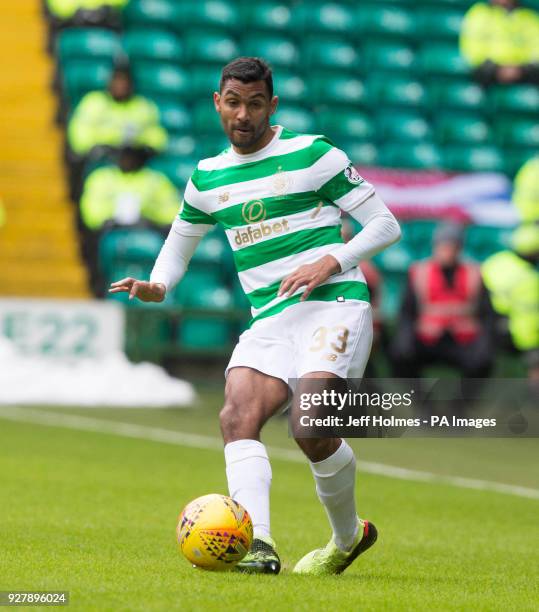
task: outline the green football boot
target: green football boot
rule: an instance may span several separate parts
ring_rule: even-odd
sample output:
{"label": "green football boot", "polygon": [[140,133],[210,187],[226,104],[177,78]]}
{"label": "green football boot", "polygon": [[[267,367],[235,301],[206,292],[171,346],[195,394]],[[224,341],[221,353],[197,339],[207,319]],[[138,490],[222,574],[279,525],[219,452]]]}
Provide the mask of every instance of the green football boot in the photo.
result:
{"label": "green football boot", "polygon": [[377,531],[374,525],[367,521],[362,521],[363,529],[360,529],[352,547],[349,552],[345,552],[338,548],[332,538],[325,548],[312,551],[303,557],[295,566],[293,572],[295,573],[320,576],[325,575],[336,575],[341,573],[361,554],[369,548],[376,542],[377,536]]}
{"label": "green football boot", "polygon": [[281,567],[280,559],[275,549],[275,542],[270,538],[254,538],[250,549],[244,558],[235,566],[235,570],[246,573],[279,574]]}

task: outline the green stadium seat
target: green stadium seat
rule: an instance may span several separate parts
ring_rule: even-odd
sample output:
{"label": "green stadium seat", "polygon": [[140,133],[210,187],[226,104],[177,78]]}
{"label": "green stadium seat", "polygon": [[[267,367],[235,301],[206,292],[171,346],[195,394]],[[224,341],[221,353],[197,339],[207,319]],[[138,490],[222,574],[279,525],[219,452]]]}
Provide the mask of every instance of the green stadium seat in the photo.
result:
{"label": "green stadium seat", "polygon": [[[228,348],[232,340],[232,335],[235,327],[234,323],[218,316],[206,317],[187,315],[181,320],[177,339],[182,347],[203,350]],[[192,282],[187,276],[190,272],[189,270],[183,282],[188,289],[183,295],[183,304],[188,307],[211,310],[224,311],[230,310],[234,304],[233,294],[227,287],[212,280],[207,274],[201,275],[203,282],[194,287]]]}
{"label": "green stadium seat", "polygon": [[421,219],[406,222],[402,224],[402,243],[412,250],[414,259],[426,257],[430,254],[433,236],[438,224],[437,220]]}
{"label": "green stadium seat", "polygon": [[238,47],[234,39],[222,33],[213,33],[203,30],[195,31],[190,29],[184,38],[186,50],[187,59],[195,65],[198,63],[213,64],[217,64],[221,67],[239,55]]}
{"label": "green stadium seat", "polygon": [[343,137],[342,142],[340,139],[335,142],[348,156],[351,161],[355,164],[369,166],[376,165],[379,161],[379,152],[377,146],[371,142],[361,142],[357,140],[346,141]]}
{"label": "green stadium seat", "polygon": [[341,108],[332,106],[317,113],[317,120],[318,126],[317,131],[326,135],[331,138],[350,139],[356,139],[361,141],[370,140],[374,135],[374,125],[372,120],[362,112],[345,107]]}
{"label": "green stadium seat", "polygon": [[[375,261],[377,266],[379,266],[384,275],[384,282],[386,273],[398,273],[405,274],[410,266],[416,261],[416,253],[406,241],[402,240],[389,248],[378,254]],[[403,230],[406,224],[401,224]]]}
{"label": "green stadium seat", "polygon": [[188,158],[181,156],[168,154],[158,156],[153,158],[149,161],[148,166],[153,169],[163,173],[171,180],[179,191],[183,193],[187,182],[196,166],[197,160],[193,158]]}
{"label": "green stadium seat", "polygon": [[405,78],[378,74],[368,79],[367,83],[368,97],[370,105],[374,108],[399,107],[420,108],[426,103],[426,95],[424,87],[419,81]]}
{"label": "green stadium seat", "polygon": [[497,143],[501,146],[529,148],[533,148],[539,150],[539,122],[536,120],[516,119],[511,121],[504,121],[500,120],[497,124],[496,129]]}
{"label": "green stadium seat", "polygon": [[201,100],[194,105],[192,112],[194,133],[198,135],[217,135],[221,136],[223,132],[220,120],[219,114],[217,113],[212,99],[208,97],[207,99]]}
{"label": "green stadium seat", "polygon": [[148,97],[163,99],[168,98],[174,100],[183,99],[190,91],[190,80],[188,75],[184,69],[172,64],[146,62],[133,65],[133,72],[135,84],[137,92]]}
{"label": "green stadium seat", "polygon": [[230,143],[225,135],[221,134],[222,135],[208,135],[199,137],[197,134],[197,148],[200,152],[200,158],[202,159],[210,157],[214,157],[230,146]]}
{"label": "green stadium seat", "polygon": [[161,234],[155,230],[132,228],[111,230],[100,237],[98,248],[98,258],[100,267],[106,278],[110,278],[113,266],[120,264],[138,264],[142,266],[152,266],[160,250],[164,240]]}
{"label": "green stadium seat", "polygon": [[483,226],[471,226],[467,228],[465,236],[464,249],[465,255],[477,261],[481,262],[491,255],[507,248],[510,246],[510,238],[514,228],[506,228]]}
{"label": "green stadium seat", "polygon": [[290,103],[303,102],[307,100],[307,86],[303,78],[295,74],[279,70],[273,75],[274,90],[275,94]]}
{"label": "green stadium seat", "polygon": [[274,121],[293,131],[301,133],[316,133],[316,124],[315,117],[313,113],[299,106],[283,104],[278,106]]}
{"label": "green stadium seat", "polygon": [[401,304],[406,282],[406,274],[402,273],[384,273],[384,279],[382,287],[382,297],[380,301],[380,306],[383,317],[387,320],[395,320],[398,314]]}
{"label": "green stadium seat", "polygon": [[222,352],[229,352],[231,343],[234,336],[234,327],[233,323],[212,318],[210,319],[204,319],[189,317],[185,317],[180,324],[177,340],[182,348],[194,351],[198,349],[201,353],[206,354],[210,351]]}
{"label": "green stadium seat", "polygon": [[426,77],[457,77],[462,78],[470,75],[470,68],[463,56],[461,55],[457,44],[439,43],[429,43],[423,45],[418,53],[418,68]]}
{"label": "green stadium seat", "polygon": [[251,306],[236,275],[233,276],[232,283],[232,293],[234,301],[234,304],[237,309],[241,309],[245,310],[247,318],[250,318],[250,310]]}
{"label": "green stadium seat", "polygon": [[357,72],[360,67],[358,55],[354,47],[349,43],[342,39],[330,38],[325,37],[324,39],[316,38],[312,38],[304,42],[302,46],[302,62],[306,69],[316,70],[321,69],[349,70],[351,72]]}
{"label": "green stadium seat", "polygon": [[125,33],[123,40],[123,46],[130,59],[132,62],[143,61],[148,61],[178,63],[183,62],[184,51],[181,39],[170,31],[162,30],[135,29]]}
{"label": "green stadium seat", "polygon": [[485,145],[481,146],[452,145],[444,148],[444,167],[453,170],[479,172],[502,172],[504,169],[504,161],[502,153],[497,147]]}
{"label": "green stadium seat", "polygon": [[408,111],[404,112],[395,111],[391,112],[384,111],[376,116],[376,124],[378,137],[381,144],[388,142],[418,142],[431,139],[431,129],[429,124],[422,115]]}
{"label": "green stadium seat", "polygon": [[97,28],[70,28],[62,30],[58,35],[56,45],[56,55],[61,66],[65,66],[69,63],[74,61],[87,59],[90,60],[105,60],[114,61],[115,56],[120,52],[121,48],[119,36],[110,30]]}
{"label": "green stadium seat", "polygon": [[509,177],[513,178],[521,167],[530,157],[530,150],[522,147],[510,148],[505,147],[503,151],[504,155],[504,171]]}
{"label": "green stadium seat", "polygon": [[374,3],[362,2],[360,6],[356,9],[356,19],[355,21],[359,35],[372,37],[375,35],[381,37],[394,37],[405,38],[414,36],[416,28],[415,17],[412,12],[402,7],[384,5],[380,6],[378,2]]}
{"label": "green stadium seat", "polygon": [[127,31],[136,27],[144,28],[161,27],[167,29],[176,27],[182,21],[181,6],[178,4],[169,0],[131,0],[127,5],[123,12],[124,24]]}
{"label": "green stadium seat", "polygon": [[212,306],[203,299],[202,304],[199,296],[209,290],[214,291],[214,290],[224,288],[224,281],[222,272],[214,266],[194,266],[189,268],[182,279],[182,282],[178,284],[172,292],[174,301],[178,305],[207,308]]}
{"label": "green stadium seat", "polygon": [[415,66],[415,56],[414,52],[410,46],[389,41],[365,43],[362,50],[364,63],[368,72],[372,73],[380,70],[386,72],[390,71],[407,72],[413,71]]}
{"label": "green stadium seat", "polygon": [[211,66],[205,65],[198,66],[191,74],[190,90],[189,95],[192,99],[196,101],[202,98],[212,99],[213,92],[218,91],[219,87],[221,72],[221,67],[215,65]]}
{"label": "green stadium seat", "polygon": [[476,83],[469,81],[435,81],[429,88],[430,107],[435,108],[443,108],[459,110],[482,111],[486,105],[486,98],[484,90]]}
{"label": "green stadium seat", "polygon": [[179,6],[182,18],[180,22],[176,27],[191,32],[191,27],[200,28],[205,31],[213,29],[221,33],[224,29],[232,30],[239,29],[241,25],[239,20],[240,15],[235,2],[224,0],[183,0],[180,2],[175,1]]}
{"label": "green stadium seat", "polygon": [[84,95],[92,91],[106,89],[112,73],[113,65],[111,61],[107,61],[77,60],[69,63],[62,72],[62,94],[66,102],[71,109],[75,107]]}
{"label": "green stadium seat", "polygon": [[394,143],[385,145],[380,148],[379,163],[383,166],[398,168],[423,169],[437,169],[442,167],[442,155],[437,146],[432,143]]}
{"label": "green stadium seat", "polygon": [[159,109],[161,125],[166,129],[168,133],[185,133],[191,131],[192,121],[192,116],[190,111],[185,105],[169,100],[162,101],[156,100],[155,101]]}
{"label": "green stadium seat", "polygon": [[274,67],[294,68],[298,64],[299,56],[298,50],[294,42],[286,36],[257,34],[245,37],[242,41],[241,48],[242,53],[248,56],[262,57]]}
{"label": "green stadium seat", "polygon": [[308,80],[308,86],[312,101],[316,104],[335,104],[344,105],[346,104],[355,106],[364,104],[366,101],[366,91],[363,82],[359,79],[351,76],[347,73],[336,74],[332,74],[311,76]]}
{"label": "green stadium seat", "polygon": [[417,32],[418,38],[435,40],[446,39],[452,39],[457,40],[459,36],[461,28],[464,13],[457,8],[447,8],[440,6],[430,8],[424,7],[417,11],[416,18],[418,23]]}
{"label": "green stadium seat", "polygon": [[216,228],[208,233],[199,244],[191,260],[190,265],[206,269],[212,266],[217,267],[221,278],[230,274],[234,266],[232,252],[225,235],[222,230]]}
{"label": "green stadium seat", "polygon": [[274,31],[280,33],[285,33],[297,31],[298,24],[296,19],[292,19],[292,12],[290,7],[287,2],[281,1],[282,2],[251,2],[246,10],[245,19],[250,31],[256,30],[269,31]]}
{"label": "green stadium seat", "polygon": [[352,8],[341,2],[315,2],[302,3],[293,10],[292,20],[298,20],[304,32],[316,32],[320,34],[324,37],[333,33],[338,34],[354,35],[356,30],[355,16]]}
{"label": "green stadium seat", "polygon": [[489,93],[489,100],[492,104],[492,110],[498,117],[498,113],[517,114],[530,114],[537,115],[539,108],[539,88],[535,85],[519,85],[492,87]]}
{"label": "green stadium seat", "polygon": [[489,126],[480,115],[474,115],[450,113],[437,115],[435,126],[435,131],[438,142],[443,144],[450,143],[458,143],[475,145],[478,144],[485,144],[491,142],[491,131]]}
{"label": "green stadium seat", "polygon": [[196,153],[196,141],[194,136],[190,134],[177,134],[171,133],[169,136],[166,151],[167,155],[170,155],[178,157],[195,157]]}
{"label": "green stadium seat", "polygon": [[225,286],[212,286],[209,282],[207,288],[195,292],[190,291],[186,297],[185,305],[192,307],[223,310],[230,309],[233,305],[233,298],[230,290]]}

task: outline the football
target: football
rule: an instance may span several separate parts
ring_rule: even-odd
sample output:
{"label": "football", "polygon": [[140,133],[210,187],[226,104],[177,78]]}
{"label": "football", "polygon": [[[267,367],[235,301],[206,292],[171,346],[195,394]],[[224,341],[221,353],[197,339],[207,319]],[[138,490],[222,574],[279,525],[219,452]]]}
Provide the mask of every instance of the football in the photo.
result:
{"label": "football", "polygon": [[253,529],[251,519],[247,511],[237,502],[230,497],[218,494],[210,494],[198,498],[192,501],[184,508],[179,517],[177,528],[177,538],[180,549],[184,556],[195,566],[209,570],[225,570],[233,568],[245,555],[251,546],[253,535]]}

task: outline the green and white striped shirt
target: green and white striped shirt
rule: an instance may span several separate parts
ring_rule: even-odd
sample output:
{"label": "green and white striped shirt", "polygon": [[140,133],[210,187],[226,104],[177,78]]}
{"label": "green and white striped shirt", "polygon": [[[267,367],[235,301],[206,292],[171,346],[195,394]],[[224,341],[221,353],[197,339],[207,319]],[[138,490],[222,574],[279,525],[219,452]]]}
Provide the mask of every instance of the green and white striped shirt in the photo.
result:
{"label": "green and white striped shirt", "polygon": [[[351,211],[374,193],[373,187],[358,175],[347,156],[323,136],[297,134],[277,125],[275,137],[266,147],[252,154],[238,155],[231,146],[217,156],[200,161],[187,185],[180,220],[182,224],[222,225],[232,249],[240,282],[251,304],[254,320],[273,315],[298,302],[304,287],[291,297],[276,297],[281,280],[303,264],[312,263],[342,245],[340,210]],[[332,276],[322,285],[314,289],[308,299],[329,301],[341,296],[347,299],[368,300],[369,296],[362,272],[356,267],[343,273]]]}

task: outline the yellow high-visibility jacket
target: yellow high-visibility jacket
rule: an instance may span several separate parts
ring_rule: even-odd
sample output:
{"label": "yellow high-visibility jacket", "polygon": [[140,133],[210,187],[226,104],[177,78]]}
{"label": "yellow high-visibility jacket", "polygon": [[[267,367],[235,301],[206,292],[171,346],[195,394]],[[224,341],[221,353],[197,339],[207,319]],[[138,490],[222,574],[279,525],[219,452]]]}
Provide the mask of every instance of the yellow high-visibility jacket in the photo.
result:
{"label": "yellow high-visibility jacket", "polygon": [[78,9],[94,10],[104,6],[121,9],[127,4],[128,0],[47,0],[47,7],[51,14],[60,19],[69,19],[74,16]]}
{"label": "yellow high-visibility jacket", "polygon": [[539,156],[530,159],[521,167],[516,176],[514,181],[513,202],[516,207],[523,222],[534,222],[539,221]]}
{"label": "yellow high-visibility jacket", "polygon": [[180,196],[171,181],[163,174],[148,168],[143,168],[134,172],[123,172],[117,167],[104,167],[94,170],[86,179],[80,205],[82,220],[89,229],[98,230],[109,220],[125,225],[132,225],[144,218],[158,225],[169,225],[180,210]]}
{"label": "yellow high-visibility jacket", "polygon": [[142,96],[136,95],[125,101],[116,101],[108,92],[96,91],[86,94],[77,106],[68,126],[68,137],[69,145],[75,153],[82,155],[86,154],[94,147],[100,145],[108,145],[114,147],[119,147],[123,145],[131,145],[148,146],[158,151],[163,150],[167,142],[167,136],[166,132],[159,122],[159,111],[154,103]]}
{"label": "yellow high-visibility jacket", "polygon": [[461,52],[471,66],[476,67],[488,60],[500,65],[521,65],[539,61],[539,16],[535,11],[525,8],[517,8],[509,12],[501,7],[479,2],[471,7],[466,14],[463,21],[460,38],[460,46]]}
{"label": "yellow high-visibility jacket", "polygon": [[521,258],[514,251],[502,251],[491,256],[482,264],[481,269],[484,283],[490,293],[492,306],[498,313],[508,317],[508,324],[513,343],[518,350],[526,351],[539,348],[539,271],[529,262]]}

